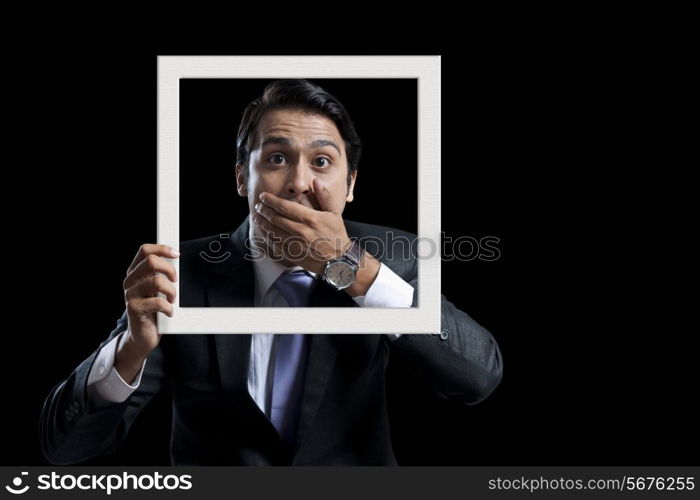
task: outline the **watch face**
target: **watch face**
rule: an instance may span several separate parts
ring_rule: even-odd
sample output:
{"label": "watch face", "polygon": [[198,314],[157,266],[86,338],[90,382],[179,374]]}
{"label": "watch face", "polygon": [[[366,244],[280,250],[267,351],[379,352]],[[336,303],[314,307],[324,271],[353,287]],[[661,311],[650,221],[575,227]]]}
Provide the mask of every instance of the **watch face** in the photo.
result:
{"label": "watch face", "polygon": [[338,288],[345,288],[349,286],[354,282],[355,276],[355,271],[351,265],[344,261],[335,261],[328,264],[325,274],[325,278],[333,285]]}

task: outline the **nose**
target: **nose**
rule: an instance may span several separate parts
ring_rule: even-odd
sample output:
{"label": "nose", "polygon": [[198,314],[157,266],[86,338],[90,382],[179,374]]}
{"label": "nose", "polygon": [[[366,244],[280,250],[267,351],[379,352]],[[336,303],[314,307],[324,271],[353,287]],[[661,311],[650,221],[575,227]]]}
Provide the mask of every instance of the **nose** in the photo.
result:
{"label": "nose", "polygon": [[311,170],[304,160],[300,160],[287,171],[289,172],[287,182],[286,191],[290,196],[298,196],[302,194],[308,194],[312,192],[313,180],[314,176]]}

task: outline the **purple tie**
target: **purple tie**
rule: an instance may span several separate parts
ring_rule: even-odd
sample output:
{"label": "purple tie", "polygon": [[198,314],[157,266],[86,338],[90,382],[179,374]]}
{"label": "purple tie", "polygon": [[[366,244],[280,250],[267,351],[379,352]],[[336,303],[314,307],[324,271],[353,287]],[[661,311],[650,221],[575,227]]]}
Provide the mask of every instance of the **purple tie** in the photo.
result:
{"label": "purple tie", "polygon": [[[308,351],[308,342],[305,334],[277,334],[275,338],[275,362],[272,392],[271,421],[285,441],[292,444],[295,436],[299,413]],[[286,300],[290,307],[302,307],[308,305],[310,296],[313,288],[314,279],[304,271],[293,271],[281,275],[274,285],[279,292]]]}

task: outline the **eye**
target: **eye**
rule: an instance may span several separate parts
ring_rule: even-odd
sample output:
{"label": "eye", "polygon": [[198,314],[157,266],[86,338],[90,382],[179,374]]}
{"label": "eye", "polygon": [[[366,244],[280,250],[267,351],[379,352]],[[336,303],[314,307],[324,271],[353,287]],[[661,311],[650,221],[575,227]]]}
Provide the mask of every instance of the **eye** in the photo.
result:
{"label": "eye", "polygon": [[278,165],[282,164],[286,159],[285,155],[277,153],[270,155],[267,159],[267,161],[273,164]]}
{"label": "eye", "polygon": [[321,167],[328,167],[331,163],[330,159],[326,157],[318,157],[313,162],[314,166]]}

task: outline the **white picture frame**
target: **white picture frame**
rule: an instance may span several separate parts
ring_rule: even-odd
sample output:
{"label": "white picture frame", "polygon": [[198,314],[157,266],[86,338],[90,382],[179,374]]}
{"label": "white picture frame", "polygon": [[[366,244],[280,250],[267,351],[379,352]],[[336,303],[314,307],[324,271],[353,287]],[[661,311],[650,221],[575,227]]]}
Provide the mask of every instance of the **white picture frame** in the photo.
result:
{"label": "white picture frame", "polygon": [[[179,82],[181,78],[376,78],[417,78],[418,85],[418,306],[409,308],[331,307],[298,308],[210,307],[180,307],[177,297],[173,307],[173,318],[158,312],[158,330],[164,334],[193,333],[235,334],[248,333],[373,334],[396,333],[440,333],[441,307],[440,245],[441,213],[441,69],[439,56],[157,56],[158,125],[157,238],[158,243],[180,248],[179,218]],[[179,276],[179,259],[171,259],[173,264]]]}

